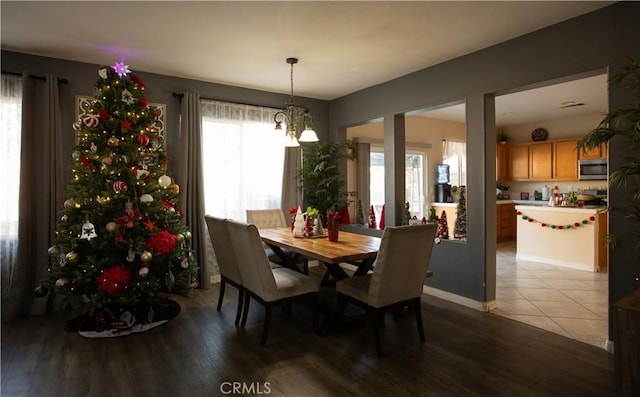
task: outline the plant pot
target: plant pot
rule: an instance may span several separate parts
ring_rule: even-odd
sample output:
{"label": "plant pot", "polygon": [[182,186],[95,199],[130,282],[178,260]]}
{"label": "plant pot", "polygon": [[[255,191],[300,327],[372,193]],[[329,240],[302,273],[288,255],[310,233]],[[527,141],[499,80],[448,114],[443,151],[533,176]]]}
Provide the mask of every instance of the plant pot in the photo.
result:
{"label": "plant pot", "polygon": [[334,242],[338,242],[339,230],[328,230],[327,232],[329,241]]}

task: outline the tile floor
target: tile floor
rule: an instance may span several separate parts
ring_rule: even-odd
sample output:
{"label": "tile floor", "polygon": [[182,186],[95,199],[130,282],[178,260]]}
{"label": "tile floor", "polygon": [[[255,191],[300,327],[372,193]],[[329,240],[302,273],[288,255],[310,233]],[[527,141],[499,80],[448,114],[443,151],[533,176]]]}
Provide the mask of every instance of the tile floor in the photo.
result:
{"label": "tile floor", "polygon": [[496,308],[491,312],[540,328],[597,346],[605,349],[608,336],[608,273],[596,273],[530,261],[516,261],[516,249],[515,240],[498,244],[497,255]]}

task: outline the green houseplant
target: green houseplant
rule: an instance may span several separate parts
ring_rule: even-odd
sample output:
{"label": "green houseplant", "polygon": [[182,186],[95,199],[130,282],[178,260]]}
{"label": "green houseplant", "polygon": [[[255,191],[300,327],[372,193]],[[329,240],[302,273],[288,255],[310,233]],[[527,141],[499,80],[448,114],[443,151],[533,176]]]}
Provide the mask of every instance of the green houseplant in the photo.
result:
{"label": "green houseplant", "polygon": [[327,211],[333,210],[340,211],[348,202],[348,193],[346,189],[346,180],[340,168],[342,161],[346,159],[352,160],[357,157],[355,145],[351,140],[339,142],[316,142],[303,146],[303,164],[297,171],[301,184],[305,205],[318,209],[323,225],[327,222]]}
{"label": "green houseplant", "polygon": [[[633,96],[634,103],[632,107],[615,109],[606,115],[598,126],[577,144],[577,149],[584,151],[593,149],[602,143],[608,144],[613,137],[623,138],[632,155],[627,156],[623,164],[609,172],[609,185],[625,188],[627,204],[622,209],[626,217],[635,221],[640,221],[640,169],[640,58],[629,60],[629,64],[623,65],[620,72],[610,78],[610,86],[621,86]],[[637,363],[637,353],[640,349],[640,288],[616,302],[614,312],[615,372],[616,394],[623,395],[636,395],[640,387],[640,369]],[[636,255],[633,264],[638,268],[640,253],[640,230],[636,227],[632,232],[635,242]],[[607,236],[611,247],[615,247],[615,236]]]}

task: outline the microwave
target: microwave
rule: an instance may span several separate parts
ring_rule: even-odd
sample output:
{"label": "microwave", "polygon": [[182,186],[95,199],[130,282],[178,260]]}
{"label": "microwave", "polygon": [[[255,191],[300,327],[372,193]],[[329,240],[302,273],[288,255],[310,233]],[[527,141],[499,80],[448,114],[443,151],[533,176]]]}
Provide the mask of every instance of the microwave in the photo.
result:
{"label": "microwave", "polygon": [[607,158],[596,158],[594,159],[580,159],[578,166],[579,176],[579,180],[608,180],[608,175]]}

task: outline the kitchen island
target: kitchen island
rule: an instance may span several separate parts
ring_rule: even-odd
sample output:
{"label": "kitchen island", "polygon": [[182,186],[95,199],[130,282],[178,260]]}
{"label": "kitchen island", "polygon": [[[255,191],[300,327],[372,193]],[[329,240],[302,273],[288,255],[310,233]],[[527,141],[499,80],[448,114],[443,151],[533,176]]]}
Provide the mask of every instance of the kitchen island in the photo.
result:
{"label": "kitchen island", "polygon": [[563,207],[516,205],[517,223],[517,260],[528,260],[596,272],[607,272],[607,250],[605,240],[607,232],[607,220],[606,207]]}

